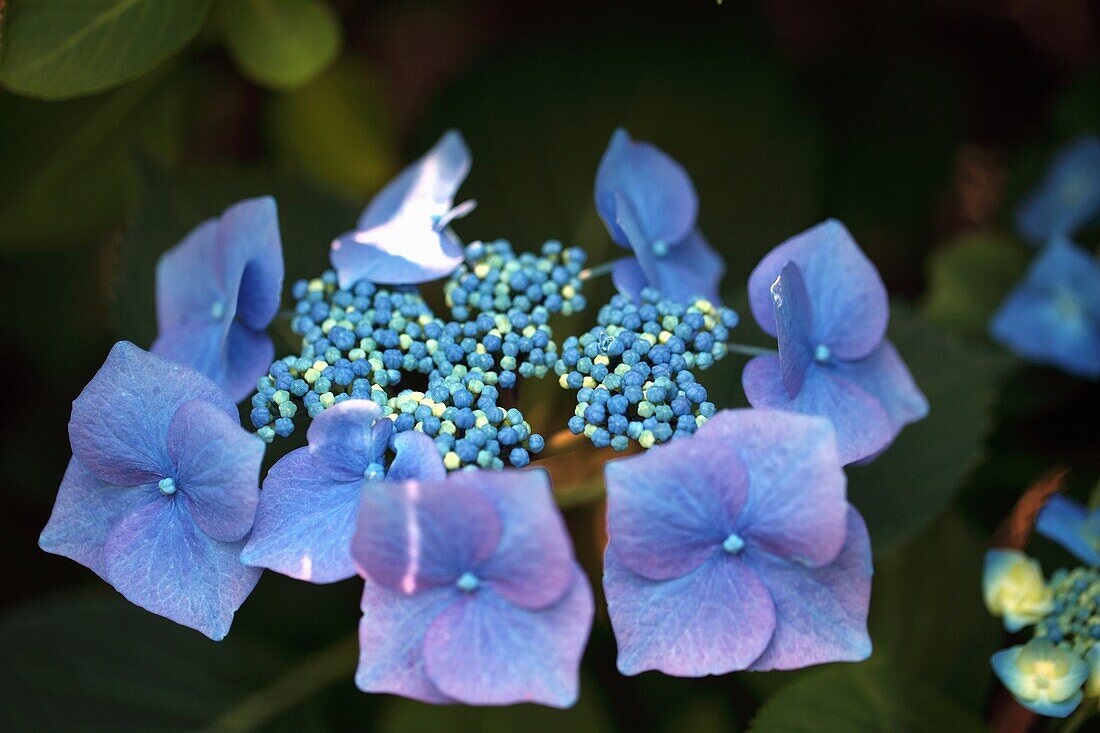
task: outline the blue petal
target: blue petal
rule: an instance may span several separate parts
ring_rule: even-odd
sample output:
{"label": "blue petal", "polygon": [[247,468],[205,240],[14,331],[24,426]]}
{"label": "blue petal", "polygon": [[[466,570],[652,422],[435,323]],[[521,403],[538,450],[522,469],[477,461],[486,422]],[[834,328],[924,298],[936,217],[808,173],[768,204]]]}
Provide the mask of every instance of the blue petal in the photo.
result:
{"label": "blue petal", "polygon": [[341,482],[330,478],[319,471],[307,448],[299,448],[280,459],[269,471],[265,478],[252,532],[241,554],[241,562],[250,565],[268,568],[287,576],[316,583],[336,582],[356,575],[351,554],[351,543],[355,528],[363,481]]}
{"label": "blue petal", "polygon": [[778,356],[767,355],[754,358],[743,368],[742,383],[748,400],[755,408],[773,408],[786,411],[826,417],[832,422],[836,432],[837,447],[842,463],[847,464],[875,455],[891,442],[896,432],[885,407],[878,399],[831,367],[813,364],[808,371],[806,379],[798,396],[790,398],[782,381],[781,366]]}
{"label": "blue petal", "polygon": [[1100,565],[1100,511],[1089,513],[1086,508],[1071,499],[1060,494],[1053,494],[1037,516],[1036,529],[1041,535],[1056,542],[1074,555],[1082,562],[1091,566]]}
{"label": "blue petal", "polygon": [[382,418],[382,407],[370,400],[355,399],[342,402],[327,409],[314,418],[308,430],[309,450],[317,467],[325,476],[340,481],[362,480],[371,464],[378,463],[387,447],[392,429],[392,420]]}
{"label": "blue petal", "polygon": [[765,551],[783,558],[815,567],[831,563],[840,551],[847,533],[846,480],[838,458],[834,433],[828,421],[779,411],[742,409],[722,411],[708,421],[691,440],[704,440],[714,447],[712,454],[719,457],[725,452],[739,456],[749,475],[747,500],[737,519],[736,531],[748,546],[756,544]]}
{"label": "blue petal", "polygon": [[1078,139],[1058,153],[1050,162],[1046,175],[1021,205],[1017,215],[1017,225],[1021,235],[1037,244],[1042,244],[1055,235],[1071,235],[1100,213],[1100,138],[1085,136]]}
{"label": "blue petal", "polygon": [[78,461],[71,459],[58,492],[50,518],[39,538],[39,546],[45,551],[67,557],[91,569],[103,578],[106,572],[103,557],[103,547],[114,526],[124,517],[143,505],[161,498],[159,491],[152,485],[124,487],[104,482],[82,468]]}
{"label": "blue petal", "polygon": [[[1065,700],[1054,702],[1047,693],[1040,693],[1032,699],[1021,697],[1020,693],[1027,684],[1029,676],[1020,667],[1020,657],[1028,646],[1022,645],[1003,650],[992,655],[990,662],[996,675],[1022,706],[1039,714],[1051,717],[1067,717],[1080,703],[1083,696],[1081,692],[1068,696]],[[1080,659],[1081,665],[1076,669],[1071,671],[1071,678],[1064,681],[1071,686],[1079,686],[1084,683],[1088,673],[1088,666]],[[1034,644],[1035,640],[1028,644]]]}
{"label": "blue petal", "polygon": [[631,675],[654,669],[674,676],[697,677],[746,669],[765,651],[775,629],[775,608],[767,589],[760,580],[740,559],[722,554],[716,555],[685,576],[668,581],[651,581],[631,572],[618,558],[612,544],[605,551],[603,583],[611,621],[618,646],[618,669],[622,674]]}
{"label": "blue petal", "polygon": [[215,640],[220,640],[228,633],[234,614],[258,582],[262,570],[242,565],[238,559],[243,542],[221,542],[208,538],[193,521],[183,501],[174,495],[146,504],[121,520],[108,538],[104,550],[107,580],[130,601],[154,613],[199,631]]}
{"label": "blue petal", "polygon": [[235,420],[238,416],[237,409],[220,388],[201,374],[146,352],[124,340],[115,344],[103,365],[74,402],[69,427],[70,442],[75,457],[87,471],[105,481],[121,485],[134,485],[154,483],[171,474],[172,464],[167,453],[167,438],[170,421],[180,406],[194,398],[212,402]]}
{"label": "blue petal", "polygon": [[237,402],[255,392],[258,379],[266,375],[270,366],[274,359],[274,344],[270,336],[263,332],[256,331],[239,321],[235,321],[231,324],[226,341],[225,366],[224,377],[216,381],[229,393],[232,399]]}
{"label": "blue petal", "polygon": [[352,543],[352,554],[358,568],[367,577],[385,588],[406,593],[453,583],[464,573],[479,566],[491,556],[499,543],[503,530],[501,519],[495,507],[479,491],[464,485],[454,484],[449,480],[421,484],[412,480],[402,483],[380,482],[362,496],[355,534]]}
{"label": "blue petal", "polygon": [[884,340],[880,346],[866,358],[856,362],[836,362],[830,366],[846,379],[857,385],[880,402],[885,410],[892,427],[891,442],[905,425],[921,420],[928,415],[929,407],[927,399],[916,384],[902,359],[890,341]]}
{"label": "blue petal", "polygon": [[162,332],[200,320],[204,322],[220,323],[213,315],[211,308],[216,303],[224,303],[231,296],[222,278],[214,276],[213,269],[218,249],[218,219],[209,219],[196,227],[178,244],[163,254],[156,266],[156,312],[158,331]]}
{"label": "blue petal", "polygon": [[777,333],[771,287],[785,265],[793,261],[800,267],[810,301],[816,339],[840,359],[853,360],[867,356],[879,345],[885,334],[889,312],[886,289],[875,267],[862,251],[843,224],[835,220],[828,220],[782,243],[765,256],[749,276],[749,294],[752,313],[762,329],[773,336]]}
{"label": "blue petal", "polygon": [[872,647],[866,624],[870,600],[872,569],[870,542],[865,524],[856,510],[848,506],[846,542],[837,558],[828,565],[814,569],[754,550],[751,545],[746,547],[745,562],[753,569],[768,588],[776,607],[776,631],[767,649],[752,665],[752,670],[793,669],[821,663],[841,661],[860,661],[870,656]]}
{"label": "blue petal", "polygon": [[219,220],[218,235],[222,275],[232,306],[231,313],[245,325],[254,330],[261,331],[267,327],[278,313],[284,276],[284,265],[277,210],[274,199],[268,196],[243,201],[228,208]]}
{"label": "blue petal", "polygon": [[777,332],[779,356],[782,380],[789,396],[793,398],[797,396],[805,380],[807,371],[814,360],[816,344],[813,329],[813,320],[808,293],[799,266],[793,262],[789,262],[782,268],[781,273],[771,287]]}
{"label": "blue petal", "polygon": [[994,317],[990,328],[993,338],[1026,359],[1039,363],[1053,365],[1073,374],[1089,378],[1100,378],[1100,262],[1064,239],[1055,239],[1050,242],[1036,258],[1024,279],[1007,297]]}
{"label": "blue petal", "polygon": [[594,610],[592,592],[582,571],[574,564],[572,580],[567,593],[558,603],[543,610],[531,611],[512,605],[489,590],[479,591],[444,610],[427,630],[423,645],[424,665],[429,678],[442,693],[463,703],[481,705],[505,705],[530,702],[562,708],[571,707],[578,698],[580,660],[591,628]]}
{"label": "blue petal", "polygon": [[174,478],[195,522],[212,539],[228,542],[243,539],[252,527],[259,496],[259,474],[265,446],[259,438],[243,429],[236,419],[229,418],[215,405],[198,399],[183,404],[171,421],[168,434],[168,453],[175,466]]}
{"label": "blue petal", "polygon": [[608,499],[608,531],[618,559],[632,571],[652,580],[664,580],[679,577],[695,569],[716,552],[734,529],[748,492],[748,473],[731,445],[719,440],[716,433],[700,433],[690,439],[678,440],[635,456],[608,462],[604,468]]}
{"label": "blue petal", "polygon": [[638,250],[636,258],[623,258],[614,263],[612,273],[613,284],[619,292],[640,302],[640,292],[646,287],[654,287],[666,297],[681,302],[692,302],[701,297],[715,303],[719,302],[718,286],[725,271],[725,263],[706,241],[699,230],[695,230],[678,246],[662,257],[650,256],[645,260],[642,255],[649,250]]}
{"label": "blue petal", "polygon": [[[671,247],[682,241],[694,227],[698,211],[698,199],[693,183],[684,168],[665,153],[649,143],[633,141],[625,130],[620,128],[615,131],[601,161],[597,172],[594,195],[598,211],[613,238],[618,244],[635,248],[661,241]],[[637,233],[633,238],[627,234],[628,227]]]}
{"label": "blue petal", "polygon": [[[356,229],[333,241],[330,259],[337,272],[341,287],[346,288],[361,280],[390,284],[424,283],[448,275],[461,263],[463,256],[461,243],[442,222],[449,215],[457,215],[452,206],[455,193],[470,171],[470,154],[460,134],[452,129],[444,134],[427,154],[400,174],[375,197],[360,218]],[[470,210],[468,206],[460,208],[463,214]]]}
{"label": "blue petal", "polygon": [[355,678],[356,684],[363,692],[396,694],[426,702],[439,704],[454,702],[438,690],[425,671],[422,650],[425,633],[433,621],[450,605],[458,601],[460,592],[452,586],[445,586],[410,594],[389,590],[367,580],[364,587],[361,604],[363,615],[359,627],[360,655]]}
{"label": "blue petal", "polygon": [[386,474],[386,480],[399,482],[407,480],[434,481],[443,480],[446,476],[446,471],[438,448],[430,437],[419,431],[404,431],[393,437],[393,445],[395,456]]}

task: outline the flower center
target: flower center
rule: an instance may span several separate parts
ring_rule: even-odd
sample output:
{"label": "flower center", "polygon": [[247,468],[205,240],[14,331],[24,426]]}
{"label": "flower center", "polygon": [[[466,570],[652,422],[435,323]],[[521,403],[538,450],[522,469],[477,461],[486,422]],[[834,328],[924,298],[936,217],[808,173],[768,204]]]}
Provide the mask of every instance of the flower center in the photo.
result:
{"label": "flower center", "polygon": [[829,360],[831,356],[831,352],[828,346],[824,344],[818,344],[814,351],[814,360],[820,363],[823,363]]}
{"label": "flower center", "polygon": [[161,493],[166,496],[172,495],[176,492],[177,488],[174,478],[168,477],[161,479],[158,483],[158,487]]}
{"label": "flower center", "polygon": [[730,533],[723,542],[722,545],[723,550],[731,555],[736,555],[742,550],[745,544],[743,540],[735,533]]}
{"label": "flower center", "polygon": [[1056,307],[1059,313],[1064,319],[1072,321],[1078,319],[1082,311],[1080,303],[1075,295],[1065,290],[1060,290],[1056,297]]}
{"label": "flower center", "polygon": [[458,589],[466,593],[471,593],[479,588],[480,582],[476,575],[470,572],[465,572],[456,580],[456,585]]}
{"label": "flower center", "polygon": [[210,307],[210,313],[215,320],[220,320],[225,316],[226,308],[224,301],[214,301]]}
{"label": "flower center", "polygon": [[375,462],[368,465],[363,474],[365,479],[374,481],[383,479],[385,475],[385,469],[382,464]]}
{"label": "flower center", "polygon": [[663,240],[655,240],[652,245],[652,250],[655,256],[662,257],[668,255],[670,248],[667,242]]}

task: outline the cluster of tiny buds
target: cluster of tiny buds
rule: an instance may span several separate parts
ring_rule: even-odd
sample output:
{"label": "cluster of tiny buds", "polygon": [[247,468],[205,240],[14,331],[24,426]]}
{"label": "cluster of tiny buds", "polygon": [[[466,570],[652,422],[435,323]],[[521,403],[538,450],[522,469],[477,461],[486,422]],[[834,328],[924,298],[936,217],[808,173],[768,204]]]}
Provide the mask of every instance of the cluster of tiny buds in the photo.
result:
{"label": "cluster of tiny buds", "polygon": [[1092,567],[1079,567],[1072,570],[1060,569],[1051,577],[1050,586],[1053,596],[1053,608],[1050,614],[1035,626],[1035,637],[1048,639],[1066,650],[1085,655],[1100,639],[1100,569]]}

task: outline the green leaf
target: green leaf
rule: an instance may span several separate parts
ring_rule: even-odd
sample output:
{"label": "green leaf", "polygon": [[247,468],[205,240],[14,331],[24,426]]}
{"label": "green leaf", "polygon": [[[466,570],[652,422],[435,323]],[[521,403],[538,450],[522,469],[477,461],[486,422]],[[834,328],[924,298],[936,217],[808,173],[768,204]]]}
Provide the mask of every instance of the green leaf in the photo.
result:
{"label": "green leaf", "polygon": [[[234,636],[215,644],[195,632],[130,605],[120,597],[95,595],[41,601],[15,610],[0,620],[0,644],[6,659],[0,671],[0,729],[72,733],[87,731],[192,731],[212,722],[289,668],[284,657],[263,645]],[[290,711],[267,730],[323,731],[315,708],[303,707]]]}
{"label": "green leaf", "polygon": [[893,341],[930,403],[930,414],[923,420],[904,428],[895,443],[868,465],[849,467],[849,497],[866,519],[876,553],[889,550],[913,536],[945,508],[982,455],[984,440],[991,429],[991,415],[998,387],[1012,361],[1007,355],[947,332],[898,302],[891,305],[891,319],[888,337]]}
{"label": "green leaf", "polygon": [[10,4],[0,54],[0,83],[18,94],[46,99],[65,99],[102,91],[144,74],[184,45],[199,29],[209,8],[210,0],[22,0]]}
{"label": "green leaf", "polygon": [[1015,238],[1001,232],[975,231],[958,236],[945,244],[930,256],[928,263],[929,279],[925,311],[930,319],[941,325],[974,337],[985,337],[990,319],[1012,286],[1018,282],[1027,267],[1027,253]]}
{"label": "green leaf", "polygon": [[218,7],[218,16],[229,52],[242,73],[263,86],[275,89],[290,89],[308,82],[334,60],[342,43],[341,29],[336,14],[324,0],[221,0]]}
{"label": "green leaf", "polygon": [[344,57],[305,86],[291,92],[270,96],[266,113],[266,130],[276,152],[285,162],[346,195],[355,195],[364,200],[388,180],[397,167],[387,101],[370,67],[357,57]]}
{"label": "green leaf", "polygon": [[897,733],[963,733],[985,730],[981,720],[946,697],[927,686],[923,680],[908,677],[878,658],[858,665],[832,665],[805,674],[767,700],[760,709],[750,728],[751,733]]}

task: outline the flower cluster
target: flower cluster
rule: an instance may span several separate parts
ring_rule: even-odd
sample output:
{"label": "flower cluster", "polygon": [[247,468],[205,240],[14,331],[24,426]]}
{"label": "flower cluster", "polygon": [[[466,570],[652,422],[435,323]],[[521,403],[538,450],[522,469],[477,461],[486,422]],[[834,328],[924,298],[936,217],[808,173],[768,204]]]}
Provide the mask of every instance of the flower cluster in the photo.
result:
{"label": "flower cluster", "polygon": [[1013,633],[1032,626],[1032,637],[1027,643],[996,652],[991,661],[996,674],[1022,705],[1042,715],[1064,718],[1078,707],[1084,697],[1100,698],[1100,562],[1100,510],[1090,511],[1061,495],[1054,495],[1040,512],[1036,526],[1040,534],[1059,543],[1085,565],[1070,569],[1060,569],[1046,582],[1038,562],[1018,550],[991,550],[986,557],[983,578],[983,590],[988,610],[1003,619],[1007,630]]}
{"label": "flower cluster", "polygon": [[[847,499],[843,465],[882,451],[906,422],[921,418],[928,406],[884,334],[888,309],[879,276],[840,224],[829,222],[773,250],[750,280],[754,317],[779,343],[779,353],[750,361],[744,377],[752,404],[782,409],[718,410],[694,375],[729,356],[737,315],[716,299],[724,265],[696,228],[698,202],[689,177],[669,155],[618,130],[600,165],[594,195],[612,238],[634,256],[586,270],[584,250],[550,240],[536,253],[516,253],[507,241],[462,243],[449,224],[475,207],[453,202],[471,162],[460,134],[451,131],[369,202],[355,229],[331,243],[332,272],[293,284],[290,328],[300,339],[296,353],[277,360],[264,330],[277,313],[284,268],[273,201],[246,201],[201,226],[164,256],[158,269],[158,339],[154,348],[178,364],[121,342],[75,403],[69,432],[74,456],[39,544],[88,566],[135,603],[218,639],[265,569],[317,584],[362,578],[358,687],[438,703],[571,705],[577,698],[579,665],[595,614],[591,585],[578,565],[546,471],[526,467],[546,444],[516,405],[523,379],[554,375],[577,400],[567,428],[598,447],[653,449],[606,465],[608,537],[603,581],[624,675],[654,669],[685,677],[867,658],[871,560],[867,528]],[[549,319],[584,310],[583,284],[608,271],[620,292],[600,309],[593,328],[556,346]],[[293,434],[296,422],[308,424],[304,442],[259,476],[265,445]],[[1066,629],[1009,593],[1001,604],[1045,629],[1045,644]],[[417,285],[442,278],[447,317],[435,314]],[[240,427],[232,400],[247,396],[252,384],[251,434]],[[1066,592],[1058,591],[1043,614],[1054,613]]]}

